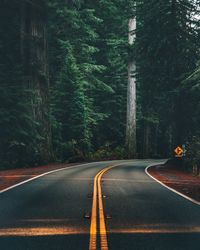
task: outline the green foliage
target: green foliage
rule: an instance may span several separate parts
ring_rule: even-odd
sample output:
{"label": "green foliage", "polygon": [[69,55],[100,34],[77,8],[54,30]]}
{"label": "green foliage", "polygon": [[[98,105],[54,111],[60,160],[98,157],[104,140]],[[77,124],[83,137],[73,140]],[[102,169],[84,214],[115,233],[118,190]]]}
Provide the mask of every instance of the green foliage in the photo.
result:
{"label": "green foliage", "polygon": [[110,87],[111,91],[106,92],[99,88],[94,92],[95,100],[95,105],[100,112],[106,114],[105,119],[100,120],[98,125],[94,132],[94,137],[93,142],[96,150],[108,141],[113,145],[113,149],[118,145],[124,145],[126,120],[126,104],[127,82],[127,64],[128,58],[127,41],[128,31],[127,33],[128,17],[125,11],[127,7],[127,1],[119,1],[114,0],[110,1],[95,1],[94,5],[97,15],[103,19],[98,30],[100,39],[99,39],[97,44],[100,49],[97,55],[97,59],[101,64],[105,65],[105,71],[100,79]]}
{"label": "green foliage", "polygon": [[183,100],[188,100],[186,103],[185,101],[183,105],[184,117],[184,135],[187,140],[193,136],[198,136],[200,133],[199,127],[200,119],[200,102],[199,81],[200,81],[199,64],[192,74],[183,81],[179,91],[180,95]]}
{"label": "green foliage", "polygon": [[191,162],[192,166],[196,164],[200,167],[200,136],[193,136],[188,143],[187,150],[187,159]]}
{"label": "green foliage", "polygon": [[[53,153],[58,160],[67,161],[122,159],[126,156],[124,147],[126,120],[127,73],[128,61],[132,58],[136,59],[137,65],[137,128],[138,152],[141,157],[168,157],[174,146],[190,141],[192,155],[189,153],[191,160],[195,162],[199,161],[200,88],[199,49],[199,31],[200,25],[198,5],[197,1],[192,0],[168,1],[158,0],[142,1],[120,0],[85,0],[67,1],[57,0],[41,1],[37,0],[35,6],[28,1],[2,1],[0,12],[0,162],[2,167],[34,165],[48,160],[52,154],[51,143],[52,137]],[[128,18],[133,18],[136,13],[137,18],[136,41],[134,45],[128,45]],[[31,26],[34,22],[37,32],[31,33]],[[48,62],[46,54],[46,46],[48,42]],[[48,22],[46,23],[46,13],[48,11]],[[47,42],[45,35],[47,30]]]}
{"label": "green foliage", "polygon": [[98,149],[95,153],[91,153],[88,155],[88,159],[94,161],[110,160],[114,160],[114,159],[118,160],[120,159],[124,159],[126,156],[125,148],[120,146],[113,148],[113,147],[110,143],[106,143],[106,144]]}
{"label": "green foliage", "polygon": [[[116,144],[123,143],[125,127],[126,93],[126,45],[127,26],[122,32],[122,25],[126,24],[126,20],[122,20],[117,16],[123,11],[118,8],[116,2],[111,2],[108,9],[108,3],[96,1],[92,2],[86,1],[65,4],[60,1],[49,1],[49,34],[50,54],[51,98],[52,124],[53,138],[54,148],[58,158],[66,159],[73,157],[72,152],[77,155],[87,158],[90,153],[101,147],[108,139]],[[72,141],[76,142],[75,150],[68,150],[65,146]],[[111,21],[115,30],[110,30],[109,28]],[[65,148],[60,151],[60,146]],[[109,16],[113,13],[113,17]],[[112,20],[114,16],[116,20]]]}
{"label": "green foliage", "polygon": [[[144,135],[144,141],[139,142],[143,148],[141,151],[146,151],[148,157],[153,147],[154,153],[167,157],[175,146],[184,143],[187,139],[188,130],[186,126],[190,113],[184,109],[188,93],[185,93],[183,97],[180,90],[182,87],[182,81],[194,70],[198,57],[199,42],[198,41],[199,23],[195,21],[194,13],[198,13],[196,1],[185,0],[177,1],[138,1],[136,13],[138,20],[136,33],[137,37],[136,43],[137,69],[138,89],[140,97],[141,112],[138,124],[141,131],[139,133]],[[151,139],[153,133],[155,140]],[[151,123],[155,123],[155,126]],[[148,133],[144,132],[148,130]]]}
{"label": "green foliage", "polygon": [[0,11],[0,55],[1,53],[0,62],[0,160],[1,168],[9,167],[15,165],[20,166],[25,164],[30,159],[33,154],[34,148],[30,146],[30,141],[33,137],[31,126],[32,121],[28,109],[28,95],[25,87],[22,83],[22,68],[20,64],[19,45],[18,35],[19,29],[19,17],[18,19],[19,10],[15,3],[11,9],[11,5],[5,2],[6,3],[2,3],[2,7]]}
{"label": "green foliage", "polygon": [[[38,80],[36,86],[31,83],[36,82],[36,78],[40,79],[39,81],[43,83],[42,90],[48,84],[40,65],[45,63],[38,54],[38,47],[41,43],[42,38],[30,38],[29,29],[30,23],[25,19],[25,14],[22,10],[25,3],[2,1],[0,11],[0,61],[0,168],[31,165],[43,163],[46,159],[41,149],[43,144],[49,150],[46,140],[47,132],[45,132],[44,124],[41,121],[40,116],[45,115],[44,119],[48,122],[48,111],[41,99],[43,96],[39,93]],[[27,29],[25,34],[22,23],[27,21]],[[26,10],[29,10],[34,6],[30,5]],[[42,11],[43,2],[40,1]],[[35,111],[37,108],[39,115]],[[42,103],[42,106],[36,106]],[[34,73],[36,77],[32,77]]]}

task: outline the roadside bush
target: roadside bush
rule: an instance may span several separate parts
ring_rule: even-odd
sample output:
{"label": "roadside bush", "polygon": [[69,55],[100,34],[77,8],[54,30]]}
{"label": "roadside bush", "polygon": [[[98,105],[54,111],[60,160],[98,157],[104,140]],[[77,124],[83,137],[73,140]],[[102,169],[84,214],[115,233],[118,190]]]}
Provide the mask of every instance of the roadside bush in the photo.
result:
{"label": "roadside bush", "polygon": [[186,164],[187,168],[196,175],[198,175],[200,172],[200,136],[193,136],[189,142],[187,147],[187,151]]}
{"label": "roadside bush", "polygon": [[96,152],[92,153],[90,153],[89,158],[89,160],[96,161],[107,160],[124,159],[126,155],[125,150],[123,147],[119,146],[114,148],[114,149],[112,148],[110,143],[106,143],[104,146],[99,148]]}

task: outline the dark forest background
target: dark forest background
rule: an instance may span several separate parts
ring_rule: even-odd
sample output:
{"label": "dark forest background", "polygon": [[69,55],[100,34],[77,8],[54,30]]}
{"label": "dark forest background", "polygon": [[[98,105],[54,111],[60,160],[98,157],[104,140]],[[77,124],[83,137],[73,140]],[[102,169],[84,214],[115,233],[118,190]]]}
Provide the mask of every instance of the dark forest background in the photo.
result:
{"label": "dark forest background", "polygon": [[[48,0],[0,0],[0,164],[1,168],[26,166],[42,164],[56,160],[63,161],[73,161],[113,159],[122,159],[127,157],[127,152],[125,144],[126,130],[127,74],[128,61],[132,57],[136,58],[137,68],[137,158],[154,158],[172,157],[175,146],[185,144],[187,148],[187,157],[190,162],[199,164],[200,158],[200,34],[199,1],[193,0],[137,0],[135,5],[131,0]],[[137,20],[136,41],[133,45],[128,45],[128,21],[136,15]]]}

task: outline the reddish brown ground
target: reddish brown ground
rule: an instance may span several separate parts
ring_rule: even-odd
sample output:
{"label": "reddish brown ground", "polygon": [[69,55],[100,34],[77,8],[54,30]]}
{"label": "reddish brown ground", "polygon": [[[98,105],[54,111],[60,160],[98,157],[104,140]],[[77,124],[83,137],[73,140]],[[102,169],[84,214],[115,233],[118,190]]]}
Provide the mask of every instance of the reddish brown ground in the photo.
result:
{"label": "reddish brown ground", "polygon": [[0,190],[2,190],[18,183],[36,176],[46,172],[58,169],[63,168],[69,167],[75,165],[79,165],[77,164],[51,164],[43,166],[28,168],[17,169],[7,170],[1,170],[0,173]]}
{"label": "reddish brown ground", "polygon": [[172,167],[167,165],[163,166],[162,165],[160,166],[154,166],[148,169],[148,172],[154,177],[168,186],[195,200],[199,202],[200,202],[200,176],[194,176],[191,174],[184,171],[179,170],[181,169],[176,169]]}

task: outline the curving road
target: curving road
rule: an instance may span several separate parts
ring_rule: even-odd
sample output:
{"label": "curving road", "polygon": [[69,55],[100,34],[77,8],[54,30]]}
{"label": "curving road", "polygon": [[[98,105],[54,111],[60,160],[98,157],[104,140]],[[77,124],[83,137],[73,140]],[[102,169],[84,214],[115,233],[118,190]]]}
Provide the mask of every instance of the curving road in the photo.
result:
{"label": "curving road", "polygon": [[70,168],[44,176],[0,194],[0,250],[52,250],[80,250],[144,250],[192,250],[200,249],[200,207],[170,191],[146,175],[145,169],[148,165],[163,162],[152,160],[134,160],[130,161],[117,161],[86,164]]}

